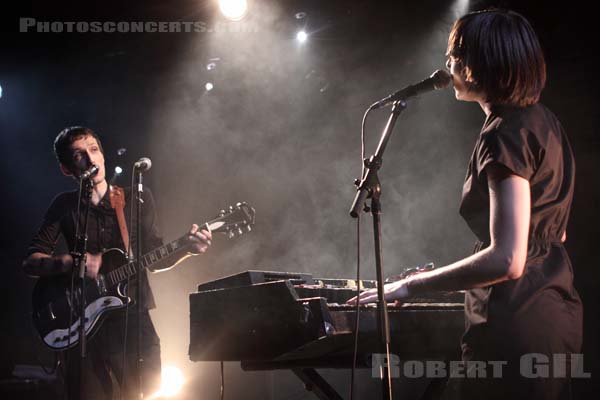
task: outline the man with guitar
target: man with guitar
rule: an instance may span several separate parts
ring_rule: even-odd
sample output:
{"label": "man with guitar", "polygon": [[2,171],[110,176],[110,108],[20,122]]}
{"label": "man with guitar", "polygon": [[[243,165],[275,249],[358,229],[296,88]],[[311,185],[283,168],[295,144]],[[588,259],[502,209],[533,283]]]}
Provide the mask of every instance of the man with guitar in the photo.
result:
{"label": "man with guitar", "polygon": [[[117,393],[113,387],[113,382],[118,382],[123,399],[139,398],[137,362],[137,305],[122,308],[128,310],[109,313],[95,329],[87,344],[87,356],[81,369],[78,349],[69,338],[62,358],[66,361],[66,382],[69,399],[81,398],[79,391],[80,371],[84,373],[84,399],[111,399]],[[77,179],[92,167],[97,166],[97,172],[89,178],[92,184],[91,200],[87,231],[86,276],[94,283],[109,267],[103,264],[103,250],[114,248],[125,249],[128,240],[126,224],[118,221],[118,209],[111,200],[113,195],[127,202],[133,201],[128,191],[118,191],[107,184],[103,149],[97,134],[87,127],[69,127],[60,132],[54,143],[54,150],[63,174]],[[70,279],[78,273],[71,254],[53,255],[60,235],[64,237],[70,252],[74,251],[77,212],[79,199],[77,190],[61,193],[54,199],[47,211],[38,233],[34,236],[23,264],[25,273],[51,282]],[[127,296],[136,300],[138,288],[142,291],[141,335],[143,392],[147,395],[152,393],[160,382],[160,342],[147,310],[155,307],[153,295],[144,269],[140,285],[132,278],[127,287]],[[182,241],[177,241],[181,246],[170,246],[148,268],[154,271],[169,269],[187,257],[205,252],[211,244],[211,232],[194,224]],[[146,190],[143,197],[142,238],[142,254],[162,245],[162,238],[157,227],[157,219],[152,194]],[[59,312],[57,303],[48,303],[45,311],[53,321]],[[75,336],[69,326],[67,337]],[[62,338],[52,336],[56,343]],[[83,227],[83,214],[79,225]]]}

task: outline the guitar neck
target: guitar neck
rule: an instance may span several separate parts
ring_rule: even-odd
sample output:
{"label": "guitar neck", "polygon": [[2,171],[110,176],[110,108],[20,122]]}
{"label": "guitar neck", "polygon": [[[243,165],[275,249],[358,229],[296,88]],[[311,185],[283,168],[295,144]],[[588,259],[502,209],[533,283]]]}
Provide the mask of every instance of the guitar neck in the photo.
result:
{"label": "guitar neck", "polygon": [[[188,243],[187,234],[165,245],[159,247],[143,255],[140,260],[130,263],[125,264],[111,271],[105,275],[106,285],[111,287],[136,275],[139,270],[151,267],[162,260],[185,247]],[[231,206],[228,211],[221,210],[218,217],[200,226],[203,230],[205,228],[213,233],[226,233],[230,238],[243,233],[242,227],[249,231],[254,222],[255,210],[246,203],[238,203],[235,207]]]}
{"label": "guitar neck", "polygon": [[136,275],[139,270],[149,268],[179,250],[187,244],[187,235],[185,235],[169,243],[159,247],[143,255],[140,260],[130,263],[125,264],[111,271],[104,276],[107,281],[107,286],[111,287]]}

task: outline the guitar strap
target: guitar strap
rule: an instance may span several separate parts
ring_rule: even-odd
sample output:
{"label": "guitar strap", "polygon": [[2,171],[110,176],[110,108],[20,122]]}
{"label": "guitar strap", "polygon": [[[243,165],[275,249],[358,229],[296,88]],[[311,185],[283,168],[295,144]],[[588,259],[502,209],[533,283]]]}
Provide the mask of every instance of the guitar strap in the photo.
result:
{"label": "guitar strap", "polygon": [[124,211],[125,203],[125,198],[123,189],[117,186],[109,185],[109,195],[111,207],[115,210],[121,236],[125,249],[126,253],[129,254],[129,236]]}

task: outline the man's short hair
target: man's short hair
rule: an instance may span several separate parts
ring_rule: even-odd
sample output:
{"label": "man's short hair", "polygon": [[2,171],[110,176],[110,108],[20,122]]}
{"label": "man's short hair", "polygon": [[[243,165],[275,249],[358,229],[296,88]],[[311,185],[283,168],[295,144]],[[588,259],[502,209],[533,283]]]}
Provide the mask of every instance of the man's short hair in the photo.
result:
{"label": "man's short hair", "polygon": [[530,24],[522,15],[512,11],[496,9],[470,13],[456,21],[449,36],[447,55],[462,64],[467,81],[474,90],[482,90],[487,96],[487,100],[493,104],[501,104],[525,106],[537,103],[546,81],[546,65],[538,38]]}
{"label": "man's short hair", "polygon": [[70,146],[73,142],[83,137],[90,136],[94,137],[99,145],[100,151],[104,154],[101,142],[99,136],[94,131],[89,128],[78,126],[74,126],[72,127],[68,127],[62,130],[57,136],[54,141],[54,152],[58,161],[67,167],[72,167],[73,161]]}

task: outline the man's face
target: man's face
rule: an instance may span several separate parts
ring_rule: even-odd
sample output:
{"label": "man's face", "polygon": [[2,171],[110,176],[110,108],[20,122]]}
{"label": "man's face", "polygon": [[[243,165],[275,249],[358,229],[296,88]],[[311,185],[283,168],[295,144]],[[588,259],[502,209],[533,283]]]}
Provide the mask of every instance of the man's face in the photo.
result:
{"label": "man's face", "polygon": [[77,177],[83,172],[89,169],[92,165],[96,165],[99,169],[98,173],[92,178],[93,183],[96,184],[103,182],[105,179],[105,163],[104,156],[96,139],[90,135],[82,136],[71,143],[70,147],[72,159],[72,164],[71,172]]}

